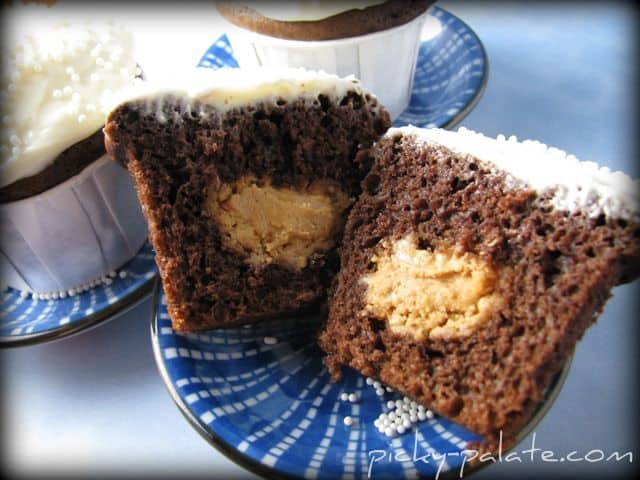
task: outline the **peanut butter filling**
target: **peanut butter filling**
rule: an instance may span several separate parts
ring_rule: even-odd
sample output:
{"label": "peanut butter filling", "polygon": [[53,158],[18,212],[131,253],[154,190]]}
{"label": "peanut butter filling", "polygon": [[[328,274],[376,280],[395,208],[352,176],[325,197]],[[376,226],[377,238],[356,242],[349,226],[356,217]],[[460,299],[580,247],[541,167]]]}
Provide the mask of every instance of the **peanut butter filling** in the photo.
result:
{"label": "peanut butter filling", "polygon": [[206,208],[217,223],[222,235],[225,245],[237,252],[246,254],[245,261],[252,265],[275,263],[297,270],[304,268],[312,254],[329,250],[335,243],[336,237],[343,227],[346,210],[353,201],[334,182],[321,180],[299,188],[272,186],[267,179],[259,182],[253,177],[246,175],[232,184],[223,184],[216,188],[211,188]]}
{"label": "peanut butter filling", "polygon": [[365,275],[362,279],[367,286],[365,303],[368,311],[386,321],[391,332],[413,336],[417,341],[440,338],[448,339],[468,336],[481,326],[499,307],[501,300],[497,292],[498,275],[482,257],[471,253],[457,253],[453,249],[433,250],[421,250],[417,248],[415,238],[411,235],[397,241],[383,241],[380,250],[370,259],[377,267],[375,272]]}

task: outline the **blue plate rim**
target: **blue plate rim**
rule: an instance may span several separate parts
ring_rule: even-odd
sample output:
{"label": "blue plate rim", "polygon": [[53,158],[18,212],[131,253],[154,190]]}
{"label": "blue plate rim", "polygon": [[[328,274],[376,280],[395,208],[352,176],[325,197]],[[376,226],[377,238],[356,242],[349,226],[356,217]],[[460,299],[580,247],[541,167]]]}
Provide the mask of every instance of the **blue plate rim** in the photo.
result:
{"label": "blue plate rim", "polygon": [[[168,393],[182,415],[196,432],[212,447],[232,461],[238,466],[264,478],[291,480],[298,480],[302,478],[288,474],[263,464],[251,457],[237,450],[204,424],[200,420],[190,409],[171,379],[161,351],[158,329],[158,312],[162,289],[159,277],[153,278],[152,307],[150,326],[150,334],[153,354],[157,369]],[[572,364],[574,355],[571,354],[561,368],[551,379],[545,391],[545,399],[538,404],[531,417],[517,435],[515,440],[510,448],[502,450],[502,455],[506,455],[525,439],[537,426],[553,406],[569,374]],[[493,464],[492,462],[472,463],[464,469],[466,477]],[[459,477],[459,473],[455,468],[446,472],[442,472],[439,477],[444,480],[451,480]]]}
{"label": "blue plate rim", "polygon": [[435,5],[433,8],[453,17],[465,27],[469,34],[473,36],[478,45],[483,61],[483,73],[477,90],[467,104],[455,115],[447,122],[439,128],[450,130],[455,127],[467,117],[476,106],[482,97],[486,88],[488,81],[490,66],[487,53],[483,43],[477,34],[467,23],[451,12]]}
{"label": "blue plate rim", "polygon": [[[101,325],[132,309],[153,294],[154,282],[158,272],[138,285],[117,301],[79,320],[64,325],[33,333],[14,335],[0,335],[0,349],[37,345],[42,343],[60,340],[89,330]],[[141,250],[149,243],[147,239]],[[134,256],[129,261],[136,257]]]}

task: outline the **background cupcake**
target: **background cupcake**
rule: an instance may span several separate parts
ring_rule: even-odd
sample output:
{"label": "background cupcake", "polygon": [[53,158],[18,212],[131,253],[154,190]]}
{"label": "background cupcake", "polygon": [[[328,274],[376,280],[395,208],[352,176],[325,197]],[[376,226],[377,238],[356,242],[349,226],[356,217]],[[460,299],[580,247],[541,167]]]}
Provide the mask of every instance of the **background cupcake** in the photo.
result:
{"label": "background cupcake", "polygon": [[234,26],[229,32],[234,51],[241,65],[251,64],[302,67],[322,70],[342,76],[353,74],[361,80],[364,86],[374,92],[395,119],[409,103],[422,26],[428,8],[435,0],[419,0],[357,1],[238,2],[217,2],[217,8],[221,15]]}
{"label": "background cupcake", "polygon": [[102,130],[105,115],[118,91],[131,86],[140,73],[135,62],[132,35],[118,25],[66,23],[43,29],[18,39],[12,37],[5,45],[3,75],[0,98],[2,128],[0,140],[0,268],[3,282],[14,288],[35,292],[73,292],[87,288],[135,255],[146,239],[146,228],[131,182],[125,170],[106,155]]}

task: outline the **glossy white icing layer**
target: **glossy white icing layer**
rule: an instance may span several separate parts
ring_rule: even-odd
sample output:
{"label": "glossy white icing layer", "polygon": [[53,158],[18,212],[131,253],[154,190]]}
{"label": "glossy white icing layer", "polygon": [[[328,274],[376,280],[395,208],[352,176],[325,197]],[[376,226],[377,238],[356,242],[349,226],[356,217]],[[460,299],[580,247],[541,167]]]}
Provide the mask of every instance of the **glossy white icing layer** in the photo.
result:
{"label": "glossy white icing layer", "polygon": [[385,3],[385,0],[352,0],[346,1],[326,0],[298,0],[296,1],[251,1],[245,2],[247,6],[251,7],[259,13],[268,18],[279,21],[293,22],[306,21],[317,21],[354,9],[363,9],[380,4]]}
{"label": "glossy white icing layer", "polygon": [[0,150],[0,186],[4,186],[22,178],[37,174],[52,162],[65,149],[93,134],[103,125],[105,113],[110,110],[113,93],[132,84],[137,73],[132,35],[122,27],[116,25],[84,23],[80,24],[61,24],[49,27],[14,42],[3,55],[6,64],[0,97],[2,112],[2,124]]}
{"label": "glossy white icing layer", "polygon": [[[179,72],[174,77],[156,81],[143,82],[121,92],[118,104],[134,100],[148,100],[150,108],[157,108],[153,101],[166,95],[175,95],[186,101],[199,101],[215,107],[218,111],[222,112],[257,103],[274,103],[302,99],[311,103],[317,101],[318,95],[324,95],[331,101],[340,101],[349,91],[364,92],[360,83],[353,75],[343,78],[320,71],[307,70],[302,68],[270,67],[234,68],[215,70],[204,68],[195,69],[189,72]],[[161,111],[156,111],[157,115],[161,117]]]}
{"label": "glossy white icing layer", "polygon": [[514,184],[524,184],[542,193],[548,192],[552,194],[551,200],[555,208],[568,211],[584,210],[591,218],[603,214],[613,217],[630,219],[638,221],[640,217],[640,180],[634,180],[625,173],[598,166],[595,162],[579,160],[574,156],[554,147],[550,147],[538,141],[528,140],[520,141],[514,136],[507,138],[500,134],[497,138],[491,138],[461,127],[457,132],[440,129],[425,129],[409,126],[389,129],[386,136],[401,134],[414,136],[419,142],[439,144],[457,153],[470,154],[481,161],[496,173],[503,172],[508,174],[507,179]]}

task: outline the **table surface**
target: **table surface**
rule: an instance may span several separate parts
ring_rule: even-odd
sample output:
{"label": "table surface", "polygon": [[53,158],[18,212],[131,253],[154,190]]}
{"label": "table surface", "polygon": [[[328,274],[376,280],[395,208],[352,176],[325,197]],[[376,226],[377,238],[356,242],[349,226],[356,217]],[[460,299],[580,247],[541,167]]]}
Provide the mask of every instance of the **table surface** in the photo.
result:
{"label": "table surface", "polygon": [[[1,351],[3,386],[3,462],[10,473],[22,476],[53,473],[150,475],[156,473],[206,474],[211,478],[249,478],[253,477],[212,448],[189,425],[172,402],[157,371],[152,354],[149,326],[152,306],[148,300],[99,327],[59,341]],[[634,156],[636,67],[632,8],[622,3],[596,4],[539,2],[501,3],[444,2],[437,4],[462,18],[476,31],[486,47],[490,65],[489,81],[482,100],[461,125],[493,136],[501,133],[539,140],[638,177],[638,166]],[[617,287],[599,320],[578,345],[569,376],[555,404],[535,430],[535,446],[553,452],[556,459],[575,450],[578,456],[597,459],[601,450],[604,454],[632,452],[637,459],[634,394],[638,353],[636,335],[638,283]],[[102,12],[131,24],[137,36],[139,59],[150,79],[172,69],[190,67],[226,27],[208,3],[171,5],[163,3],[154,10],[140,7]],[[629,461],[559,462],[542,461],[539,455],[532,463],[525,455],[522,462],[503,462],[478,472],[474,478],[514,477],[533,473],[554,476],[569,473],[586,475],[630,471]],[[515,449],[531,448],[532,434]],[[2,27],[10,32],[19,22],[13,19]],[[97,16],[99,7],[92,7],[91,14]]]}

